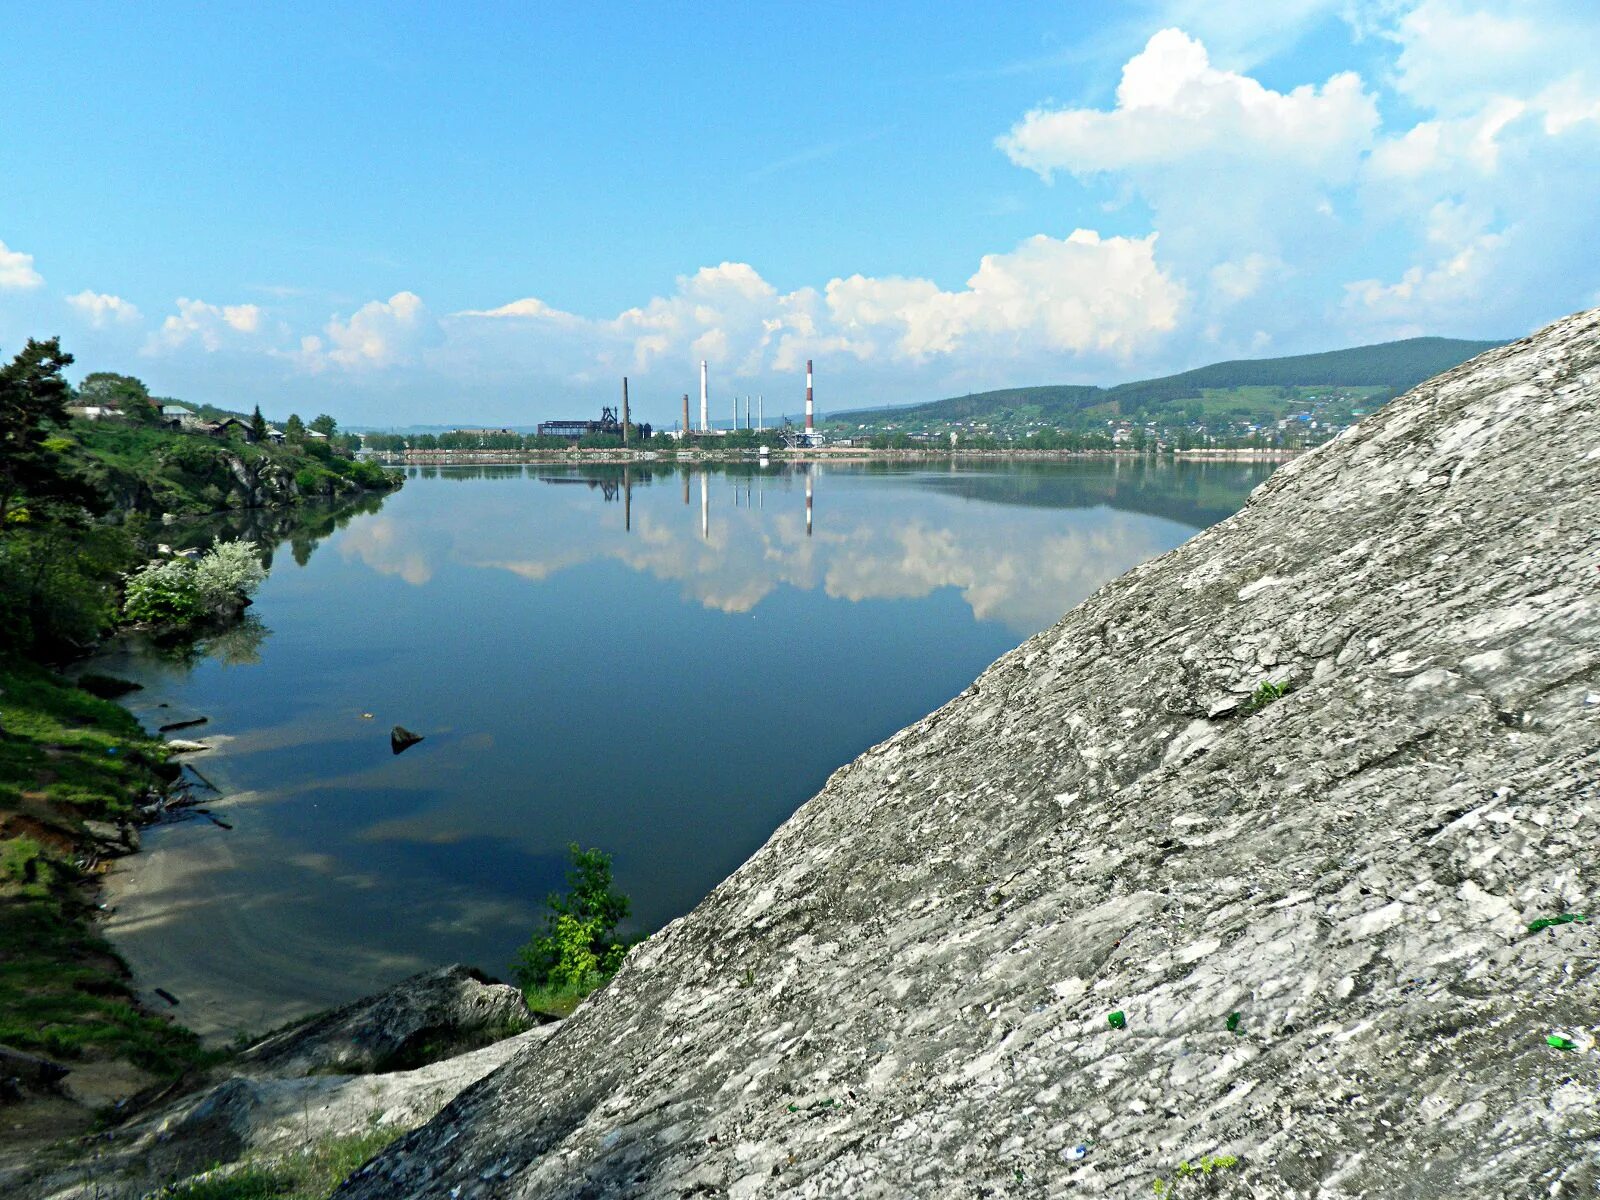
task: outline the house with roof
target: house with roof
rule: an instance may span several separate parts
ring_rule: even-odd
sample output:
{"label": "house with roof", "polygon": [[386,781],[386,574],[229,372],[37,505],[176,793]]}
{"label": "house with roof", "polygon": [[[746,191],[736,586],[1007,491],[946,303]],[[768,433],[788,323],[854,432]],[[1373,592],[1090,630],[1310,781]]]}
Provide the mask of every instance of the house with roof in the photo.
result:
{"label": "house with roof", "polygon": [[228,416],[219,421],[198,421],[194,425],[187,427],[193,431],[222,440],[226,440],[236,437],[247,443],[255,443],[258,439],[250,423],[233,416]]}
{"label": "house with roof", "polygon": [[201,420],[195,412],[182,405],[176,404],[163,404],[160,409],[161,422],[174,429],[192,429],[201,424]]}

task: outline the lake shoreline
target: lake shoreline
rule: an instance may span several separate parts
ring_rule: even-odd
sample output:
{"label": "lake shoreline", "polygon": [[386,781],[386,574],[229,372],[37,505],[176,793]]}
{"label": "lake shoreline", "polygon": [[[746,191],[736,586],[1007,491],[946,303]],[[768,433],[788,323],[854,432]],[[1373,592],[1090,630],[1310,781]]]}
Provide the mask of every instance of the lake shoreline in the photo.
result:
{"label": "lake shoreline", "polygon": [[425,450],[373,453],[373,460],[392,467],[511,464],[614,464],[694,462],[781,462],[788,464],[873,461],[904,462],[963,460],[981,461],[1056,462],[1095,460],[1139,462],[1233,462],[1282,464],[1306,452],[1299,449],[1197,449],[1156,454],[1118,450],[972,450],[928,448],[908,449],[877,449],[865,447],[822,447],[797,450],[774,448],[765,456],[754,450],[697,449],[670,451],[607,449],[535,450]]}

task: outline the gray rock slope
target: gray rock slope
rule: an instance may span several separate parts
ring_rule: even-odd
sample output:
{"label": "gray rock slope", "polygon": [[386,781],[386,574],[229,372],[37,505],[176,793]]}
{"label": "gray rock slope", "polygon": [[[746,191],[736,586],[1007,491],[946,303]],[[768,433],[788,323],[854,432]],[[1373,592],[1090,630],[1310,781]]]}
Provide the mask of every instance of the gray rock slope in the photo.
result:
{"label": "gray rock slope", "polygon": [[[1153,1195],[1296,1197],[1591,1197],[1600,1185],[1599,922],[1529,932],[1531,920],[1600,907],[1600,311],[1574,316],[1420,386],[1330,445],[1279,470],[1236,516],[1115,582],[993,666],[961,696],[845,767],[705,902],[638,948],[605,993],[346,1182],[342,1198]],[[1290,686],[1281,700],[1249,705],[1264,680]],[[1208,1174],[1182,1174],[1206,1156],[1227,1156]]]}

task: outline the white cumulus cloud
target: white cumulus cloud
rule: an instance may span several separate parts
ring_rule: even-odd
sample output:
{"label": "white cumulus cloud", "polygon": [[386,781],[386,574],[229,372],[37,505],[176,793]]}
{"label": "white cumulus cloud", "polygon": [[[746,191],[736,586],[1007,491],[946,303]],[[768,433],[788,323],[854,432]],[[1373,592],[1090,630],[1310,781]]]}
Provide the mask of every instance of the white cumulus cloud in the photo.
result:
{"label": "white cumulus cloud", "polygon": [[4,241],[0,241],[0,289],[31,289],[41,286],[45,280],[34,267],[33,255],[10,249]]}
{"label": "white cumulus cloud", "polygon": [[1143,50],[1125,64],[1112,111],[1082,108],[1038,109],[1027,114],[998,144],[1016,163],[1048,178],[1056,170],[1081,175],[1200,161],[1211,167],[1218,163],[1267,162],[1333,179],[1348,178],[1378,126],[1376,102],[1353,72],[1338,73],[1321,86],[1305,85],[1286,93],[1272,90],[1248,76],[1212,67],[1205,46],[1178,29],[1165,29],[1152,36]]}
{"label": "white cumulus cloud", "polygon": [[253,304],[219,306],[203,301],[180,297],[176,302],[177,312],[165,318],[159,330],[147,341],[144,353],[155,354],[176,351],[195,344],[208,353],[237,346],[249,346],[261,340],[258,336],[266,332],[264,310]]}
{"label": "white cumulus cloud", "polygon": [[1600,74],[1592,64],[1592,48],[1600,43],[1600,9],[1534,0],[1425,0],[1400,15],[1385,35],[1399,47],[1395,87],[1425,115],[1379,140],[1362,170],[1360,194],[1368,226],[1390,226],[1410,237],[1410,248],[1389,278],[1362,278],[1346,284],[1345,312],[1378,334],[1498,318],[1508,334],[1585,303],[1596,282],[1594,270],[1575,250],[1600,238],[1600,195],[1595,164],[1600,161]]}
{"label": "white cumulus cloud", "polygon": [[439,326],[420,297],[411,291],[401,291],[384,300],[373,300],[363,305],[346,319],[335,315],[324,327],[322,336],[307,336],[301,340],[299,359],[310,369],[320,371],[331,365],[349,369],[375,369],[413,362],[423,350],[438,340]]}
{"label": "white cumulus cloud", "polygon": [[130,302],[115,295],[100,293],[87,289],[79,293],[67,297],[67,303],[94,328],[103,328],[116,324],[135,324],[142,318],[139,309]]}
{"label": "white cumulus cloud", "polygon": [[1185,290],[1162,270],[1155,258],[1155,238],[1102,237],[1092,230],[1078,229],[1064,240],[1036,234],[1008,253],[986,255],[963,291],[944,291],[928,280],[855,276],[830,282],[825,292],[829,314],[847,349],[863,359],[881,354],[914,361],[965,351],[1001,353],[1023,347],[1035,351],[1126,357],[1173,329],[1184,306]]}
{"label": "white cumulus cloud", "polygon": [[592,319],[560,311],[533,297],[449,317],[447,354],[503,355],[564,361],[571,378],[596,379],[614,372],[646,374],[659,365],[675,371],[708,358],[722,378],[794,372],[807,358],[844,355],[860,363],[892,368],[960,358],[968,366],[1030,357],[1120,360],[1157,342],[1180,321],[1187,293],[1157,262],[1155,238],[1104,237],[1082,228],[1063,239],[1035,235],[1008,252],[984,256],[963,289],[944,290],[931,280],[857,275],[830,280],[824,287],[780,292],[747,263],[725,262],[679,277],[675,290],[608,318]]}

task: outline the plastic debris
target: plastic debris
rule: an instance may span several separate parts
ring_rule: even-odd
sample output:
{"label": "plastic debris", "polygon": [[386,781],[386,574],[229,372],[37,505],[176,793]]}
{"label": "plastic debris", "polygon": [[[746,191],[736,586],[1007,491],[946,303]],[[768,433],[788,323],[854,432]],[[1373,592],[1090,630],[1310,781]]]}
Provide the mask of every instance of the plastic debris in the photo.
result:
{"label": "plastic debris", "polygon": [[1241,1013],[1237,1011],[1229,1013],[1226,1023],[1226,1027],[1229,1032],[1240,1033]]}
{"label": "plastic debris", "polygon": [[1528,927],[1529,933],[1536,933],[1551,927],[1574,922],[1587,922],[1588,918],[1586,914],[1578,913],[1563,913],[1555,917],[1539,918],[1529,923]]}
{"label": "plastic debris", "polygon": [[1081,1144],[1070,1148],[1065,1148],[1061,1151],[1060,1156],[1064,1161],[1078,1161],[1083,1159],[1088,1153],[1088,1146]]}
{"label": "plastic debris", "polygon": [[1125,1013],[1121,1010],[1117,1010],[1108,1014],[1107,1020],[1111,1027],[1118,1029],[1122,1029],[1126,1027],[1126,1018]]}
{"label": "plastic debris", "polygon": [[1577,1048],[1577,1044],[1571,1040],[1559,1035],[1552,1034],[1546,1037],[1547,1044],[1554,1048],[1564,1050],[1572,1050]]}
{"label": "plastic debris", "polygon": [[424,740],[423,736],[412,732],[397,724],[391,731],[391,747],[393,755],[398,755],[411,747]]}

